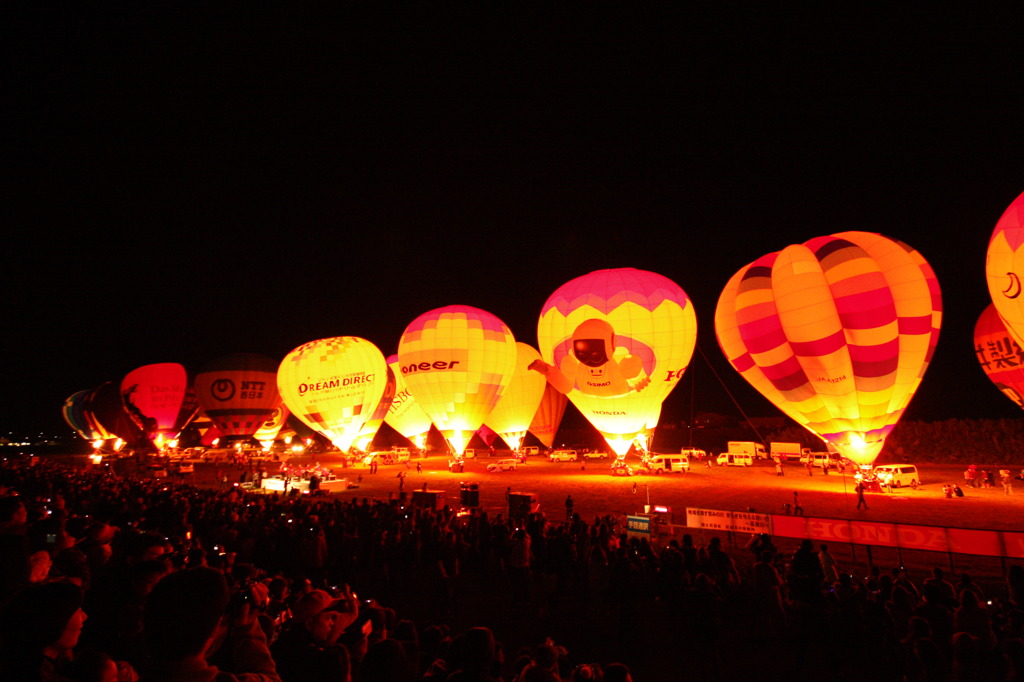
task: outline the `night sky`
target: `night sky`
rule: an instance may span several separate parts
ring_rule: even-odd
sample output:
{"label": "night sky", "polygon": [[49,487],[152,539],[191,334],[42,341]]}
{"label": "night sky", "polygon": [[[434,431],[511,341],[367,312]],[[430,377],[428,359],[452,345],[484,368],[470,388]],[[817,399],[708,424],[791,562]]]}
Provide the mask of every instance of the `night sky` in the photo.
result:
{"label": "night sky", "polygon": [[[1016,417],[1020,410],[996,390],[978,367],[971,344],[974,323],[989,301],[984,275],[986,245],[999,215],[1024,188],[1024,91],[1018,17],[887,9],[880,14],[751,11],[744,5],[711,9],[538,9],[521,6],[507,13],[367,7],[326,15],[187,11],[167,2],[120,10],[42,9],[7,15],[4,28],[4,210],[3,317],[7,346],[0,431],[67,431],[59,411],[64,398],[152,362],[180,362],[193,370],[227,352],[259,352],[278,359],[305,341],[336,335],[363,336],[391,355],[406,324],[428,309],[454,304],[476,305],[503,318],[518,339],[536,345],[536,319],[547,296],[567,280],[602,267],[651,269],[678,282],[693,299],[700,329],[698,345],[749,415],[779,414],[727,365],[714,339],[713,314],[720,289],[735,271],[761,255],[819,235],[854,229],[900,238],[920,251],[939,275],[946,312],[937,353],[906,418]],[[693,362],[693,410],[737,412],[699,353]],[[665,405],[665,417],[676,420],[690,411],[690,383],[686,379]]]}

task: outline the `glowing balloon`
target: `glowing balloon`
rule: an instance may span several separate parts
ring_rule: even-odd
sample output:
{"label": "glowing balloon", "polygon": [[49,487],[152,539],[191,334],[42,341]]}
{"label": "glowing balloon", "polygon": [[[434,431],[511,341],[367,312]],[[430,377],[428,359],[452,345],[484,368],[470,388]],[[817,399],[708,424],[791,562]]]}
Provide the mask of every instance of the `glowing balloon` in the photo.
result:
{"label": "glowing balloon", "polygon": [[85,413],[95,431],[102,435],[103,440],[113,440],[120,439],[133,447],[147,441],[145,435],[126,410],[121,395],[120,387],[113,382],[106,382],[91,391],[86,400]]}
{"label": "glowing balloon", "polygon": [[198,404],[185,367],[176,363],[156,363],[137,368],[125,376],[121,383],[121,396],[126,410],[152,444],[159,450],[176,438],[198,411]]}
{"label": "glowing balloon", "polygon": [[511,381],[515,370],[517,351],[512,333],[500,319],[488,312],[468,306],[449,306],[424,313],[407,326],[399,342],[398,355],[400,370],[411,393],[455,451],[461,455],[472,435],[481,425]]}
{"label": "glowing balloon", "polygon": [[62,415],[69,426],[77,432],[80,437],[87,441],[103,440],[105,436],[98,433],[90,422],[85,412],[86,400],[92,389],[87,389],[76,392],[65,400],[62,409]]}
{"label": "glowing balloon", "polygon": [[543,375],[530,369],[531,363],[541,358],[539,352],[527,344],[517,341],[517,359],[512,380],[500,399],[485,420],[485,425],[498,434],[512,450],[519,450],[523,439],[538,408],[545,391],[546,381]]}
{"label": "glowing balloon", "polygon": [[416,447],[421,449],[425,446],[428,433],[432,424],[431,419],[417,402],[408,389],[396,354],[387,358],[387,362],[395,378],[395,394],[385,418],[387,424],[404,437],[408,438]]}
{"label": "glowing balloon", "polygon": [[997,222],[988,245],[986,265],[987,282],[992,302],[1010,334],[1019,345],[1024,345],[1024,296],[1022,296],[1022,277],[1024,277],[1024,192],[1011,203]]}
{"label": "glowing balloon", "polygon": [[997,387],[1019,407],[1024,408],[1024,352],[1021,347],[1011,336],[993,304],[990,304],[980,316],[974,330],[974,350],[984,372]]}
{"label": "glowing balloon", "polygon": [[383,355],[373,343],[359,337],[345,336],[318,340],[307,343],[291,351],[280,364],[277,377],[278,388],[285,403],[294,415],[315,431],[323,435],[342,451],[348,450],[362,427],[379,403],[387,386],[387,366]]}
{"label": "glowing balloon", "polygon": [[280,401],[276,382],[278,363],[269,357],[251,353],[238,353],[222,357],[208,363],[195,377],[195,389],[201,408],[226,439],[252,436],[269,416]]}
{"label": "glowing balloon", "polygon": [[387,366],[387,382],[385,390],[376,408],[360,430],[355,442],[357,447],[364,451],[368,451],[380,427],[383,423],[394,398],[396,389],[396,379],[392,368]]}
{"label": "glowing balloon", "polygon": [[941,300],[937,278],[922,256],[904,243],[871,233],[846,232],[811,240],[762,257],[737,272],[725,286],[718,303],[715,320],[718,342],[729,361],[748,381],[781,410],[851,460],[865,466],[872,463],[918,387],[933,354],[941,322]]}
{"label": "glowing balloon", "polygon": [[286,423],[290,412],[287,406],[285,405],[278,391],[278,397],[277,404],[273,410],[263,422],[252,437],[266,446],[276,440]]}
{"label": "glowing balloon", "polygon": [[548,448],[554,447],[554,441],[568,403],[568,398],[553,387],[550,383],[546,383],[543,396],[528,430]]}
{"label": "glowing balloon", "polygon": [[600,432],[617,455],[624,456],[636,438],[644,436],[652,418],[656,421],[663,401],[673,389],[689,364],[696,342],[696,318],[691,301],[680,286],[660,274],[631,268],[596,271],[570,281],[555,291],[543,306],[538,326],[538,337],[544,361],[534,365],[556,389],[567,395],[580,411]]}

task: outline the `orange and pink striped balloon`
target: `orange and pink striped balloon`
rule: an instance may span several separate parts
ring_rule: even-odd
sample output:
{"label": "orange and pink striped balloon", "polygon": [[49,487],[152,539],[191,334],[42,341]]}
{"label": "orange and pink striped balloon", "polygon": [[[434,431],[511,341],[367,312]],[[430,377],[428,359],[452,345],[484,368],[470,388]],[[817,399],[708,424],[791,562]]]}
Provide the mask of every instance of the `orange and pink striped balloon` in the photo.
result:
{"label": "orange and pink striped balloon", "polygon": [[718,342],[729,361],[754,387],[790,417],[834,447],[842,455],[861,465],[871,465],[916,391],[933,354],[941,324],[942,308],[938,282],[930,266],[918,252],[901,242],[874,233],[846,232],[813,239],[765,256],[744,267],[731,278],[720,296],[715,319]]}

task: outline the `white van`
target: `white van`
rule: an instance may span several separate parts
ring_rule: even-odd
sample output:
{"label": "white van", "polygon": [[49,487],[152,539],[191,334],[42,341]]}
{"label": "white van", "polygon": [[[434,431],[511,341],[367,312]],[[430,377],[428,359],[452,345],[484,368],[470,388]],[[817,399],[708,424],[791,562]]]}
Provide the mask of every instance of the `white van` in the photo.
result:
{"label": "white van", "polygon": [[557,462],[570,461],[574,462],[578,460],[578,455],[576,449],[559,449],[553,451],[549,456],[549,460],[553,462]]}
{"label": "white van", "polygon": [[895,488],[899,488],[905,486],[910,486],[916,489],[920,484],[920,479],[917,467],[914,465],[903,464],[901,465],[883,465],[875,467],[872,472],[880,481],[884,482],[888,480],[890,485]]}
{"label": "white van", "polygon": [[526,456],[537,456],[541,454],[539,446],[525,446],[520,449],[519,454]]}
{"label": "white van", "polygon": [[685,473],[689,470],[690,466],[689,458],[685,455],[663,454],[654,454],[647,460],[647,464],[651,472],[657,475],[668,472]]}
{"label": "white van", "polygon": [[501,459],[496,462],[488,464],[486,468],[488,472],[514,471],[517,467],[519,461],[515,459]]}
{"label": "white van", "polygon": [[753,457],[749,454],[731,453],[725,452],[727,453],[722,453],[717,457],[716,462],[719,466],[725,465],[730,466],[753,466]]}

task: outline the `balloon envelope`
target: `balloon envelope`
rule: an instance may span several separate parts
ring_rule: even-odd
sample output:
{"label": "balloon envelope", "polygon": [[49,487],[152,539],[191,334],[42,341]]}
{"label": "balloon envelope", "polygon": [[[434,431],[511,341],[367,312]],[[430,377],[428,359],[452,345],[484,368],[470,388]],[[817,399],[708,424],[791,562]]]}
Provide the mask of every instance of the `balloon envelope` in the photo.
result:
{"label": "balloon envelope", "polygon": [[915,392],[932,357],[941,322],[941,298],[934,272],[919,253],[901,242],[872,233],[846,232],[811,240],[763,257],[738,271],[725,286],[718,303],[715,320],[718,342],[729,361],[756,389],[797,422],[836,448],[843,456],[862,465],[871,465]]}
{"label": "balloon envelope", "polygon": [[994,305],[990,304],[983,312],[977,321],[974,332],[975,353],[984,372],[995,385],[1019,407],[1024,408],[1024,352],[1008,331]]}
{"label": "balloon envelope", "polygon": [[528,344],[517,342],[517,359],[513,376],[509,385],[486,419],[485,424],[500,436],[511,449],[518,450],[542,399],[547,381],[542,374],[530,369],[531,363],[541,358],[539,352]]}
{"label": "balloon envelope", "polygon": [[97,432],[86,416],[85,409],[87,397],[91,393],[91,389],[86,389],[74,393],[65,400],[62,409],[62,415],[70,427],[76,431],[81,438],[88,441],[100,440],[107,437]]}
{"label": "balloon envelope", "polygon": [[988,244],[986,264],[987,283],[992,302],[1010,334],[1018,344],[1024,346],[1024,295],[1022,295],[1022,277],[1024,277],[1024,192],[1011,203],[997,223]]}
{"label": "balloon envelope", "polygon": [[175,363],[158,363],[139,367],[125,376],[121,383],[121,396],[126,410],[152,443],[159,449],[176,438],[198,411],[198,404],[186,370],[182,365]]}
{"label": "balloon envelope", "polygon": [[557,390],[551,384],[547,382],[541,401],[529,427],[529,431],[548,448],[553,447],[556,435],[568,403],[568,397]]}
{"label": "balloon envelope", "polygon": [[396,380],[392,367],[386,366],[387,382],[384,392],[376,408],[360,430],[356,440],[356,445],[362,450],[367,451],[384,421],[395,395],[396,389]]}
{"label": "balloon envelope", "polygon": [[299,420],[328,439],[341,450],[348,450],[364,424],[378,405],[387,386],[387,366],[383,355],[373,343],[359,337],[343,336],[317,340],[305,344],[291,351],[280,364],[277,377],[278,388],[286,405]]}
{"label": "balloon envelope", "polygon": [[538,339],[545,364],[538,367],[556,389],[567,395],[580,411],[602,434],[615,453],[623,457],[635,439],[643,436],[652,418],[656,422],[663,401],[676,385],[689,363],[695,346],[697,325],[692,303],[681,287],[671,280],[657,273],[629,268],[596,271],[570,281],[555,291],[543,306],[538,325]]}
{"label": "balloon envelope", "polygon": [[279,394],[276,382],[278,363],[270,357],[251,353],[236,353],[219,358],[210,362],[195,376],[195,389],[200,406],[225,437],[231,438],[252,436],[269,416],[279,402]]}
{"label": "balloon envelope", "polygon": [[395,378],[395,395],[385,417],[385,422],[402,436],[407,438],[419,448],[423,448],[426,442],[426,438],[432,424],[431,418],[426,414],[410,392],[402,374],[397,354],[387,357],[387,362]]}
{"label": "balloon envelope", "polygon": [[517,356],[515,341],[509,328],[493,314],[468,306],[449,306],[424,313],[407,326],[399,342],[398,355],[400,370],[411,393],[452,447],[456,453],[461,454],[472,435],[482,424],[512,379]]}

